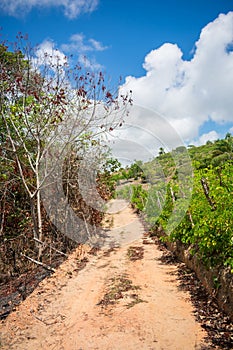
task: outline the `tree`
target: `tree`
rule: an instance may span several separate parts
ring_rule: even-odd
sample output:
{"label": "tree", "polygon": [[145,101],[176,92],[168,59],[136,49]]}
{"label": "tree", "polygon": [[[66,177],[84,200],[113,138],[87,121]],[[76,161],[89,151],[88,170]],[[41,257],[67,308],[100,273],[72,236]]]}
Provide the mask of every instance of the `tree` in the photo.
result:
{"label": "tree", "polygon": [[17,173],[30,200],[31,212],[33,223],[34,238],[37,243],[38,255],[38,260],[42,259],[43,226],[42,219],[42,202],[41,195],[57,166],[61,166],[68,153],[74,150],[81,155],[93,142],[97,142],[101,135],[109,133],[117,127],[122,124],[127,105],[131,100],[129,96],[118,97],[107,90],[102,72],[95,73],[86,71],[80,66],[70,67],[67,57],[61,58],[55,51],[51,54],[45,53],[38,61],[35,54],[36,48],[31,48],[20,33],[16,46],[10,49],[4,42],[0,46],[0,77],[1,149],[5,149],[5,159],[7,151],[16,164]]}
{"label": "tree", "polygon": [[230,133],[226,133],[225,139],[215,141],[215,148],[213,152],[211,163],[212,166],[214,167],[219,179],[220,185],[221,186],[223,186],[222,175],[222,169],[224,165],[227,161],[232,161],[233,157],[233,138]]}
{"label": "tree", "polygon": [[159,150],[159,154],[160,156],[165,154],[164,148],[162,147],[160,147]]}

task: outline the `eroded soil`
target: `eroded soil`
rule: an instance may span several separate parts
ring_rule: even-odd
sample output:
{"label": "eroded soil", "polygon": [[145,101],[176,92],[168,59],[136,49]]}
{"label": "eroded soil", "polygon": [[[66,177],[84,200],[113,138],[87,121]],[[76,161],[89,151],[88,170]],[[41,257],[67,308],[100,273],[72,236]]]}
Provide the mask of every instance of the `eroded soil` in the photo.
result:
{"label": "eroded soil", "polygon": [[[175,263],[164,264],[161,260],[165,253],[144,231],[143,226],[130,208],[126,205],[123,210],[109,214],[108,223],[111,222],[111,235],[117,234],[124,239],[115,248],[108,245],[100,250],[91,249],[87,246],[79,247],[57,270],[53,275],[42,281],[34,291],[1,325],[1,349],[30,350],[54,349],[62,350],[125,349],[129,350],[142,349],[186,350],[197,349],[210,349],[210,344],[207,340],[207,332],[196,319],[196,312],[191,300],[191,294],[184,288],[180,287],[179,275],[180,267]],[[138,236],[138,230],[142,238],[132,239]],[[80,263],[84,264],[80,271]]]}

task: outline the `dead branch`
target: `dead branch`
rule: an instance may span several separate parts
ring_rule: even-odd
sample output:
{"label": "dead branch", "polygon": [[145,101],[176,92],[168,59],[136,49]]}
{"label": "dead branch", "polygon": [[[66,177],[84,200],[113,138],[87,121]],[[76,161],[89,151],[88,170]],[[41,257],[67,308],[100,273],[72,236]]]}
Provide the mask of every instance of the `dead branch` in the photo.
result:
{"label": "dead branch", "polygon": [[176,200],[175,195],[171,186],[170,187],[170,191],[172,199],[172,201],[174,204]]}
{"label": "dead branch", "polygon": [[58,250],[50,245],[46,244],[46,243],[41,241],[38,239],[34,237],[34,240],[38,243],[44,246],[44,247],[46,246],[48,247],[49,245],[49,248],[66,257],[68,257],[68,255],[64,253],[59,250]]}
{"label": "dead branch", "polygon": [[57,271],[53,268],[47,265],[32,258],[27,256],[28,255],[26,255],[22,253],[20,253],[20,255],[26,258],[36,264],[43,267],[44,268],[50,271],[54,272]]}
{"label": "dead branch", "polygon": [[203,177],[201,178],[201,182],[204,192],[204,193],[208,202],[210,205],[212,210],[216,210],[216,205],[209,193],[209,187],[207,182],[205,178]]}
{"label": "dead branch", "polygon": [[195,225],[193,221],[192,215],[189,209],[187,212],[187,213],[190,223],[191,221],[192,229]]}

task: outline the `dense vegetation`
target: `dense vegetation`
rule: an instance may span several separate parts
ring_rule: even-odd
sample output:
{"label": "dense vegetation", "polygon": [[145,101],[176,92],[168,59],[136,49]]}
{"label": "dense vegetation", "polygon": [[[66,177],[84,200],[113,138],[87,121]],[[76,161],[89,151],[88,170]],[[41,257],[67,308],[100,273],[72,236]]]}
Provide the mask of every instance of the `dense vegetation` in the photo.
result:
{"label": "dense vegetation", "polygon": [[[35,63],[33,56],[16,45],[12,52],[3,42],[0,46],[0,284],[24,274],[26,286],[27,273],[31,271],[35,263],[52,270],[63,257],[80,242],[71,239],[59,229],[67,219],[61,211],[59,196],[54,195],[52,206],[55,210],[58,227],[45,210],[41,195],[48,190],[50,183],[56,183],[57,172],[53,178],[40,172],[46,154],[55,154],[61,141],[59,137],[60,125],[69,125],[74,115],[76,122],[83,127],[75,134],[72,128],[72,142],[67,142],[65,152],[52,159],[50,166],[56,168],[59,159],[62,159],[61,167],[62,181],[56,185],[61,186],[62,200],[71,207],[77,217],[81,218],[83,224],[78,227],[79,234],[83,230],[85,239],[101,222],[104,213],[88,203],[98,202],[95,196],[106,199],[114,195],[130,198],[132,204],[136,209],[144,214],[153,232],[163,230],[168,240],[177,240],[185,244],[209,266],[228,266],[233,272],[233,236],[232,229],[233,215],[232,211],[233,199],[233,137],[229,134],[223,139],[200,146],[179,147],[167,154],[161,147],[158,157],[147,163],[139,161],[123,169],[117,160],[113,159],[101,142],[101,133],[111,131],[123,122],[121,115],[118,120],[111,119],[111,111],[119,110],[118,100],[106,89],[103,76],[101,72],[95,76],[89,72],[84,72],[78,65],[74,76],[66,63],[64,67],[53,57],[52,66],[45,55],[42,67],[34,67]],[[79,174],[80,168],[97,170],[93,188],[91,181],[92,172],[87,177],[90,183],[83,199],[83,188],[80,189]],[[135,183],[129,186],[125,185],[114,194],[116,185],[133,179]],[[95,113],[100,101],[105,110],[106,115]],[[123,96],[124,103],[131,102],[128,97]],[[99,157],[91,159],[93,153]],[[50,193],[56,190],[53,186]],[[45,142],[49,137],[49,144]]]}
{"label": "dense vegetation", "polygon": [[[166,239],[182,242],[189,247],[192,254],[197,254],[208,267],[215,266],[228,266],[233,273],[233,232],[232,228],[233,218],[233,137],[228,133],[224,139],[213,142],[208,141],[205,145],[197,147],[190,145],[187,150],[191,160],[193,175],[186,169],[188,165],[187,158],[181,158],[178,167],[173,152],[166,153],[162,152],[153,160],[140,167],[144,174],[149,174],[147,179],[150,186],[147,188],[141,184],[120,190],[118,195],[125,197],[131,197],[131,202],[135,208],[143,212],[153,231],[162,230],[166,233]],[[185,191],[181,190],[185,180],[188,185]],[[190,196],[186,191],[190,185]]]}
{"label": "dense vegetation", "polygon": [[[45,52],[43,57],[36,57],[36,48],[32,48],[26,38],[19,34],[16,43],[11,45],[5,42],[0,43],[0,284],[28,271],[37,265],[50,270],[77,244],[85,242],[101,223],[103,212],[89,204],[90,198],[96,205],[99,198],[109,198],[112,190],[112,182],[108,180],[110,172],[118,169],[118,162],[112,159],[101,138],[105,134],[122,124],[129,100],[127,96],[115,96],[107,89],[102,72],[92,73],[79,65],[71,66],[67,58],[62,60],[56,53],[49,54]],[[86,183],[81,192],[79,179],[80,169],[89,171],[85,176]],[[75,213],[74,217],[81,218],[72,228],[70,213]],[[95,188],[87,187],[93,183],[91,169],[95,172],[96,179],[94,182]],[[72,232],[73,237],[68,232],[67,226]],[[84,199],[82,193],[86,190]]]}

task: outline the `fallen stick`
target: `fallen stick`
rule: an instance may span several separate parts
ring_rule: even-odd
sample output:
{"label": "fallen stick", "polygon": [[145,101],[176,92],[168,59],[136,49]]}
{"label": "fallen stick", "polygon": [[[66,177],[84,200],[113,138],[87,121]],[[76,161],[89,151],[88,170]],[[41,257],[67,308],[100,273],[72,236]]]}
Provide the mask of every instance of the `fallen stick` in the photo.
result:
{"label": "fallen stick", "polygon": [[57,271],[53,268],[45,264],[34,259],[29,257],[26,255],[22,253],[20,253],[20,255],[26,258],[36,264],[43,267],[44,268],[50,271],[54,272]]}

